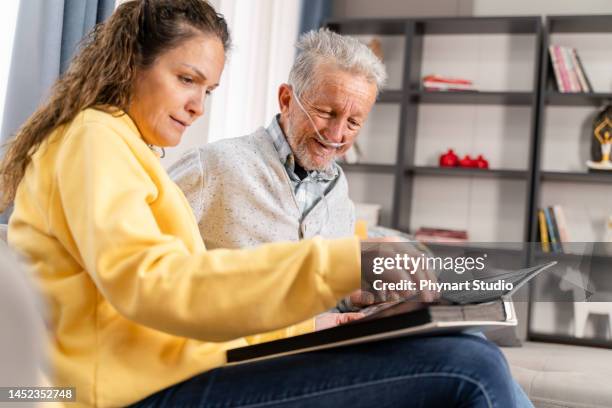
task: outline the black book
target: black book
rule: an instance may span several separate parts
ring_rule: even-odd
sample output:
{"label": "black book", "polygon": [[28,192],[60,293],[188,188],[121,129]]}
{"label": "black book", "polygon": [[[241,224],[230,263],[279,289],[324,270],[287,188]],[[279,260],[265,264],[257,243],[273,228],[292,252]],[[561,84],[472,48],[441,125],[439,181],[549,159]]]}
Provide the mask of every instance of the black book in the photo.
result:
{"label": "black book", "polygon": [[517,322],[513,304],[508,298],[528,281],[544,270],[557,263],[551,262],[546,264],[517,271],[506,271],[478,281],[483,282],[505,281],[513,284],[512,290],[464,291],[441,291],[441,300],[434,304],[425,304],[409,299],[404,301],[384,303],[364,309],[366,317],[356,321],[328,329],[264,343],[228,350],[227,363],[239,363],[322,349],[405,336],[430,335],[462,331],[480,331],[505,326],[515,326]]}
{"label": "black book", "polygon": [[563,252],[562,243],[559,230],[557,221],[554,209],[552,206],[548,206],[548,211],[550,214],[551,221],[552,225],[552,231],[549,233],[553,234],[556,241],[558,245],[557,246],[557,252]]}
{"label": "black book", "polygon": [[593,88],[591,83],[587,75],[581,60],[575,48],[573,51],[576,61],[578,65],[577,69],[579,69],[586,84],[586,89],[583,89],[584,92],[593,92]]}

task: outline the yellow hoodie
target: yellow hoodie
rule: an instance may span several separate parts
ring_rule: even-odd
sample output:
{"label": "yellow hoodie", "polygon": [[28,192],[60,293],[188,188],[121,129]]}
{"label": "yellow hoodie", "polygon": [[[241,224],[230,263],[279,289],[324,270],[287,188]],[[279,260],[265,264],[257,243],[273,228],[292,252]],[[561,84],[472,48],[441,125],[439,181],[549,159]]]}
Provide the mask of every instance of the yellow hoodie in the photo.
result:
{"label": "yellow hoodie", "polygon": [[53,385],[76,387],[78,406],[124,406],[197,374],[225,364],[225,349],[313,330],[313,319],[304,320],[334,305],[337,299],[359,287],[359,242],[354,238],[331,241],[316,239],[294,243],[269,244],[256,249],[206,251],[189,205],[179,188],[172,182],[128,115],[113,115],[89,108],[82,112],[70,123],[55,130],[34,156],[18,189],[9,228],[9,244],[31,260],[35,278],[47,304]]}

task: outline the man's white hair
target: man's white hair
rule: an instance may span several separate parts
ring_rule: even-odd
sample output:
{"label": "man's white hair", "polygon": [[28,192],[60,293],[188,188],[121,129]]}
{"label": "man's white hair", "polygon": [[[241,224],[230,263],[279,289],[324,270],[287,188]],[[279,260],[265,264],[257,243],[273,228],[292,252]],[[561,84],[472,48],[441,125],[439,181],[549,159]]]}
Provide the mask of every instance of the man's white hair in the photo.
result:
{"label": "man's white hair", "polygon": [[332,64],[345,71],[359,75],[363,75],[367,80],[376,84],[377,92],[381,91],[387,78],[385,67],[381,60],[374,54],[370,48],[355,38],[338,34],[322,27],[319,31],[312,30],[301,35],[296,45],[299,53],[293,65],[289,75],[289,82],[294,88],[297,95],[301,95],[317,81],[317,67],[322,64]]}

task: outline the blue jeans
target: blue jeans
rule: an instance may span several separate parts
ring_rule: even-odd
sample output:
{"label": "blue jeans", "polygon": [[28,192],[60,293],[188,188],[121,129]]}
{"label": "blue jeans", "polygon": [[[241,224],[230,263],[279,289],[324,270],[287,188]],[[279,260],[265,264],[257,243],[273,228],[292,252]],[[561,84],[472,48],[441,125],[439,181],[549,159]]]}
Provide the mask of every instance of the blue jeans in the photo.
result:
{"label": "blue jeans", "polygon": [[161,391],[137,403],[134,407],[346,407],[352,408],[373,407],[520,407],[524,401],[517,401],[517,385],[511,377],[506,360],[498,347],[481,337],[460,334],[455,335],[421,338],[402,338],[306,353],[239,365],[216,368]]}

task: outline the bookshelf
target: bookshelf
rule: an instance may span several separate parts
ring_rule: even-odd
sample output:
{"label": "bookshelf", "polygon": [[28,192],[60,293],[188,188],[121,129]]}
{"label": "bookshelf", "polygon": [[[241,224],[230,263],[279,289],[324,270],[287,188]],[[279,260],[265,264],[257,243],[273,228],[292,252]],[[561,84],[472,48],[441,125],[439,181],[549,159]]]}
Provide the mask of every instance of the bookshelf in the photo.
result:
{"label": "bookshelf", "polygon": [[[394,112],[373,112],[368,121],[381,120],[393,134],[365,144],[369,147],[386,151],[380,157],[358,164],[344,165],[351,190],[356,185],[358,201],[379,203],[383,206],[381,224],[412,233],[420,225],[469,231],[473,247],[488,241],[520,265],[556,260],[560,264],[529,286],[529,299],[541,300],[542,294],[555,293],[566,300],[531,303],[528,312],[528,339],[612,348],[612,340],[601,336],[601,320],[591,319],[583,336],[573,334],[574,304],[570,292],[558,292],[564,275],[573,268],[589,276],[591,283],[612,303],[612,247],[590,253],[541,253],[538,244],[507,252],[508,243],[537,242],[537,211],[539,207],[561,204],[565,211],[572,241],[595,242],[602,240],[604,221],[612,212],[612,172],[588,172],[584,162],[589,158],[591,121],[599,106],[612,100],[612,15],[580,16],[518,17],[474,17],[336,20],[327,23],[328,27],[343,34],[382,37],[386,64],[390,74],[389,88],[382,92],[376,106],[394,106]],[[548,53],[550,43],[576,48],[594,92],[561,93],[556,88]],[[432,73],[478,79],[479,92],[433,92],[420,89],[420,78]],[[459,155],[484,153],[492,166],[489,170],[437,167],[437,156],[452,147]],[[481,224],[474,235],[470,222]],[[482,145],[486,152],[469,150]]]}
{"label": "bookshelf", "polygon": [[[533,176],[532,158],[535,136],[542,23],[540,17],[454,17],[449,18],[387,19],[346,19],[326,22],[329,28],[340,33],[355,36],[366,42],[374,35],[381,41],[390,78],[388,88],[381,93],[368,122],[381,121],[394,137],[373,131],[377,142],[363,142],[366,128],[358,138],[362,150],[379,149],[386,151],[375,161],[367,157],[364,163],[342,165],[348,175],[350,191],[366,177],[380,184],[371,190],[359,185],[359,200],[382,205],[382,224],[413,233],[419,226],[435,226],[466,229],[481,242],[504,239],[504,231],[511,231],[506,241],[527,241],[530,231],[531,180]],[[458,60],[458,75],[476,79],[480,75],[487,78],[476,92],[436,92],[421,90],[421,77],[430,73],[453,74],[447,67]],[[438,168],[436,159],[446,148],[458,146],[463,150],[457,153],[476,155],[483,152],[489,160],[492,169]],[[463,214],[462,222],[452,226],[436,224],[437,213],[452,214],[451,208],[426,205],[429,200],[447,204],[469,202],[469,206],[452,209]],[[484,225],[491,225],[500,213],[506,218],[501,227],[492,230]],[[438,122],[453,123],[454,119],[460,124],[454,129],[436,128]],[[441,143],[439,135],[452,133],[456,139]],[[476,196],[484,197],[490,208],[483,209]],[[472,136],[473,125],[469,122],[480,122],[480,129]],[[392,186],[388,191],[381,191],[380,182]],[[517,124],[507,132],[508,121]],[[422,210],[428,214],[431,221],[422,216]],[[443,190],[454,196],[444,198]],[[487,220],[480,223],[479,216],[485,216]],[[512,153],[508,155],[500,153],[502,149]],[[520,80],[512,79],[516,71]],[[394,112],[389,111],[388,105],[394,106]],[[494,75],[481,75],[490,71]],[[502,81],[490,80],[497,77]]]}
{"label": "bookshelf", "polygon": [[[612,98],[612,72],[609,68],[612,33],[612,15],[587,16],[464,17],[388,19],[349,19],[328,21],[327,26],[338,32],[359,37],[382,39],[385,61],[390,73],[390,86],[381,93],[369,122],[381,122],[365,150],[385,150],[378,157],[367,158],[363,163],[343,165],[349,176],[369,174],[384,175],[392,187],[387,191],[368,196],[366,200],[383,203],[384,225],[414,233],[422,214],[414,209],[428,207],[417,203],[421,199],[443,199],[444,194],[432,194],[424,184],[449,190],[455,204],[471,195],[456,189],[462,183],[462,190],[478,191],[489,189],[512,190],[508,195],[499,194],[497,200],[511,198],[513,202],[511,214],[513,224],[522,226],[512,231],[511,241],[537,241],[537,210],[539,206],[554,204],[546,193],[553,190],[602,189],[612,181],[612,174],[604,172],[588,172],[584,164],[588,153],[590,119],[597,108]],[[561,93],[556,89],[547,47],[552,41],[577,48],[595,91],[587,93]],[[421,90],[420,78],[451,64],[458,75],[477,79],[479,73],[486,78],[476,92],[438,92]],[[494,156],[489,170],[437,167],[437,156],[453,146],[459,155],[481,153],[481,145],[489,149],[485,157]],[[609,200],[596,193],[592,196],[600,203],[601,211],[610,211]],[[476,235],[483,241],[494,241],[502,235],[498,233]],[[469,229],[464,225],[436,223],[433,227]],[[584,240],[598,240],[601,234],[579,235]],[[500,122],[503,128],[490,130],[485,126]],[[452,141],[439,136],[453,133]],[[474,123],[484,123],[483,129],[475,129]],[[497,139],[491,143],[489,133],[496,135]],[[449,208],[437,206],[439,211],[448,212]],[[494,221],[485,218],[483,224]]]}
{"label": "bookshelf", "polygon": [[[552,200],[560,200],[570,211],[568,222],[569,229],[579,229],[577,223],[601,224],[601,228],[593,227],[589,233],[583,232],[573,239],[586,242],[603,240],[605,215],[612,213],[612,197],[606,200],[599,191],[610,187],[612,172],[589,172],[585,163],[589,157],[591,122],[599,107],[612,100],[612,74],[610,53],[612,49],[612,16],[605,15],[585,16],[547,16],[542,46],[542,69],[540,75],[540,92],[542,96],[538,108],[538,126],[534,160],[536,170],[533,183],[534,197],[530,241],[537,241],[537,208],[557,203]],[[576,48],[583,62],[585,71],[593,86],[593,92],[561,93],[556,89],[548,49],[550,44],[558,44]],[[590,200],[597,203],[591,210],[577,208],[581,201]],[[579,188],[583,194],[580,201],[573,198],[568,188]]]}
{"label": "bookshelf", "polygon": [[[547,16],[542,45],[542,68],[540,74],[540,100],[538,108],[538,125],[534,159],[533,200],[531,241],[537,241],[538,231],[536,221],[538,208],[558,204],[563,206],[571,241],[590,244],[593,248],[575,253],[543,253],[535,250],[530,256],[533,263],[554,259],[559,263],[548,276],[538,277],[532,284],[530,298],[536,301],[529,309],[529,339],[612,348],[612,338],[607,336],[603,315],[591,314],[586,322],[586,334],[575,333],[576,307],[589,307],[589,303],[574,303],[572,293],[561,285],[567,281],[567,274],[573,271],[594,293],[593,301],[612,302],[612,280],[609,273],[612,268],[612,244],[597,243],[604,240],[605,223],[612,210],[612,172],[589,172],[585,163],[590,156],[591,126],[594,115],[604,103],[612,101],[612,15],[580,16]],[[593,86],[593,92],[562,93],[557,90],[548,50],[550,44],[575,48],[580,56],[584,70]],[[553,295],[553,301],[543,301],[542,296]]]}

